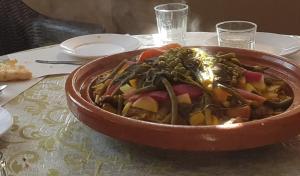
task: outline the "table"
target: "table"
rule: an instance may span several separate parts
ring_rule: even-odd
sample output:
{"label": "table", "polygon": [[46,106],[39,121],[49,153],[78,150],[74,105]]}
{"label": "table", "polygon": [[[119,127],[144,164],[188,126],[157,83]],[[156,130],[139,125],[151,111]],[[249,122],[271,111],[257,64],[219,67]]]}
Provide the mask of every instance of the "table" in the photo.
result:
{"label": "table", "polygon": [[[13,126],[10,131],[0,138],[0,151],[3,152],[7,162],[7,170],[10,176],[33,176],[37,175],[58,176],[67,175],[80,176],[93,175],[100,176],[123,175],[127,176],[138,175],[158,175],[182,175],[197,176],[220,175],[252,175],[300,175],[300,135],[286,142],[250,150],[230,152],[217,152],[213,153],[205,152],[181,152],[162,150],[128,143],[116,140],[96,132],[83,124],[76,119],[68,109],[64,91],[64,85],[67,75],[63,76],[51,76],[46,78],[14,99],[4,106],[13,116],[15,121]],[[149,45],[150,36],[137,36],[145,45]],[[300,58],[297,54],[291,57],[295,59]]]}

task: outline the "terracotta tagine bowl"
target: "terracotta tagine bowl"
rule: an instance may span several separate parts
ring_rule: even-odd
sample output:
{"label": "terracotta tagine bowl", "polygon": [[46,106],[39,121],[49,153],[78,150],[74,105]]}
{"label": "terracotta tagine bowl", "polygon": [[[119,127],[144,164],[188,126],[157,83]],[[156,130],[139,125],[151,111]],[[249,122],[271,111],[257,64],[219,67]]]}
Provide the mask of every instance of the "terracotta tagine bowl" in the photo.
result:
{"label": "terracotta tagine bowl", "polygon": [[290,93],[294,98],[292,105],[284,112],[278,115],[258,120],[242,123],[228,125],[206,126],[186,126],[159,124],[137,120],[114,114],[101,109],[93,104],[90,94],[90,88],[97,75],[111,69],[117,65],[121,60],[135,56],[144,50],[138,50],[114,55],[98,59],[80,67],[69,75],[65,86],[68,105],[73,114],[82,122],[98,132],[105,134],[114,138],[140,144],[166,149],[193,151],[221,151],[238,150],[257,147],[280,142],[292,137],[300,133],[300,68],[295,64],[282,57],[255,51],[239,49],[216,47],[199,47],[211,52],[216,52],[220,51],[227,52],[234,52],[243,64],[260,65],[269,67],[267,73],[282,79],[288,83],[290,87]]}

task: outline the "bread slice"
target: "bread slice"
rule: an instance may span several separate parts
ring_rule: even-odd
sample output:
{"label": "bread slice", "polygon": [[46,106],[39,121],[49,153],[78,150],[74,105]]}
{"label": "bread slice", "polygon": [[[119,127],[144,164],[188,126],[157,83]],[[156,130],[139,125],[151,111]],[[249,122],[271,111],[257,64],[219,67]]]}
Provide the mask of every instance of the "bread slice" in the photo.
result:
{"label": "bread slice", "polygon": [[7,60],[0,62],[0,81],[11,81],[24,80],[28,80],[32,78],[32,74],[25,66],[21,65],[17,65],[17,60],[13,59],[14,60]]}

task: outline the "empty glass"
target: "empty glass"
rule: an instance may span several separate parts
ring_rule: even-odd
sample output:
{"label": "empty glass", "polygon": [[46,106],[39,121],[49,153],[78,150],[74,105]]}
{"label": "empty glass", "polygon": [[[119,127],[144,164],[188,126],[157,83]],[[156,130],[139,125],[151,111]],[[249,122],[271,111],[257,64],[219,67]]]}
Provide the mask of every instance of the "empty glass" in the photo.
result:
{"label": "empty glass", "polygon": [[217,24],[216,27],[218,38],[218,42],[219,46],[232,47],[237,48],[250,49],[254,49],[255,45],[255,34],[257,29],[257,25],[254,23],[246,21],[226,21]]}
{"label": "empty glass", "polygon": [[184,39],[187,28],[188,5],[180,3],[170,3],[166,4],[163,4],[155,6],[154,8],[156,15],[157,25],[160,39],[164,44],[167,43],[177,42],[178,43],[184,43]]}

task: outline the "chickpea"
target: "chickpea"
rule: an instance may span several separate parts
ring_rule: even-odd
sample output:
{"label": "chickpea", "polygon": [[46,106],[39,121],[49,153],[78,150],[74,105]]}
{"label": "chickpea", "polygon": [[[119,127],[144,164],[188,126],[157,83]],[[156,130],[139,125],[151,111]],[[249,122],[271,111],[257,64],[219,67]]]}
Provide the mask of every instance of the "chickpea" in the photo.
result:
{"label": "chickpea", "polygon": [[159,61],[158,64],[160,66],[165,66],[166,65],[165,61]]}

